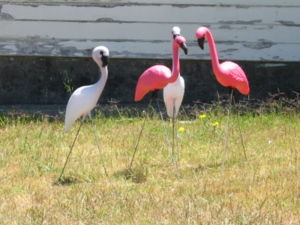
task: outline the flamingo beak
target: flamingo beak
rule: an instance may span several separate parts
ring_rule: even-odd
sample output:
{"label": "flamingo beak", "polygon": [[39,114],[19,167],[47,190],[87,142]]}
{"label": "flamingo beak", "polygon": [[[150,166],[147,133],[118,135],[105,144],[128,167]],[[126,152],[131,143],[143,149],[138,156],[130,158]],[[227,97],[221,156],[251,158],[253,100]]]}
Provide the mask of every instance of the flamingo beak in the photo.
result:
{"label": "flamingo beak", "polygon": [[181,43],[180,46],[183,50],[186,55],[188,54],[188,49],[186,43]]}
{"label": "flamingo beak", "polygon": [[199,38],[198,40],[198,44],[201,49],[203,50],[204,48],[204,44],[205,38],[203,37],[204,38]]}
{"label": "flamingo beak", "polygon": [[103,67],[107,66],[109,61],[109,60],[108,56],[102,56],[101,60],[102,58],[102,63]]}

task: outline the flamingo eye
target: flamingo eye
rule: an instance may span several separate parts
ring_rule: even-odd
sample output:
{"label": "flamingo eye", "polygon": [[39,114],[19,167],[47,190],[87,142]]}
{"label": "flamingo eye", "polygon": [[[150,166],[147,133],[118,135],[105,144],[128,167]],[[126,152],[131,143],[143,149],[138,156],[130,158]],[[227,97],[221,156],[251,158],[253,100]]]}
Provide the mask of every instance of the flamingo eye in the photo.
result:
{"label": "flamingo eye", "polygon": [[103,54],[103,51],[100,51],[100,55],[103,56],[104,52]]}

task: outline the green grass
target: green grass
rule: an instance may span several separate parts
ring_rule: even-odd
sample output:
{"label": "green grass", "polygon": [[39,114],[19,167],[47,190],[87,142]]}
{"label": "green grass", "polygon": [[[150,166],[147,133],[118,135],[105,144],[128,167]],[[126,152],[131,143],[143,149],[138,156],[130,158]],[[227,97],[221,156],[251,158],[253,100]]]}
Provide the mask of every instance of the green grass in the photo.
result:
{"label": "green grass", "polygon": [[[258,110],[245,113],[237,117],[236,113],[231,114],[227,132],[227,117],[220,107],[203,110],[189,109],[193,113],[181,115],[177,127],[185,130],[178,133],[176,150],[178,154],[178,170],[173,166],[170,155],[171,147],[171,124],[169,120],[161,121],[157,114],[148,119],[144,130],[133,166],[132,171],[127,170],[137,137],[143,122],[143,117],[131,117],[124,113],[108,116],[97,113],[93,119],[97,127],[101,151],[109,176],[105,176],[91,125],[87,121],[83,126],[65,172],[66,183],[62,185],[55,184],[57,180],[79,124],[77,121],[70,133],[63,133],[63,121],[42,116],[36,117],[25,115],[8,116],[4,114],[0,118],[0,224],[151,224],[300,224],[300,179],[299,175],[300,115],[296,112],[282,109],[271,111]],[[242,146],[238,123],[240,127],[245,145],[246,160]],[[224,155],[224,144],[227,139],[228,145]],[[206,117],[201,119],[197,116],[204,113]],[[219,125],[213,126],[216,121]]]}

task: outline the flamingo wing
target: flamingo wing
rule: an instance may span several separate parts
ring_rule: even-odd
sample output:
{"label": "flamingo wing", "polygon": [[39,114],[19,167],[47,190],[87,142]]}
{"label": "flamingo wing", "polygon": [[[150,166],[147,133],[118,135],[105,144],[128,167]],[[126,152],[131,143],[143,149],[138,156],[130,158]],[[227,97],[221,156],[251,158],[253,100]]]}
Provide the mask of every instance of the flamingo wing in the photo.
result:
{"label": "flamingo wing", "polygon": [[242,68],[237,64],[233,62],[229,61],[226,61],[221,64],[222,68],[222,70],[224,73],[223,80],[224,86],[231,87],[238,89],[239,92],[244,95],[248,95],[250,92],[249,83],[246,75]]}
{"label": "flamingo wing", "polygon": [[167,85],[167,81],[168,79],[171,75],[171,70],[167,67],[163,65],[156,65],[149,68],[145,71],[142,74],[139,78],[136,88],[135,95],[135,101],[140,101],[145,95],[151,91],[158,90],[163,88]]}
{"label": "flamingo wing", "polygon": [[68,101],[66,109],[65,118],[65,131],[67,131],[71,129],[71,127],[76,120],[81,117],[81,116],[86,117],[96,105],[98,100],[98,96],[95,96],[95,92],[96,90],[94,85],[91,85],[87,86],[83,86],[75,90],[72,94]]}

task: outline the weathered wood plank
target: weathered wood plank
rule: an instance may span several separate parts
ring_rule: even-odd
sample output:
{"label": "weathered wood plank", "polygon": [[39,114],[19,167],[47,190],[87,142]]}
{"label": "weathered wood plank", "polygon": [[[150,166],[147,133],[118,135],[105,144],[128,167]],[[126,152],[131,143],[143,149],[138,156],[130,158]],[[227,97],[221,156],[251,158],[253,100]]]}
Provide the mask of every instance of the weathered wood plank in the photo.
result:
{"label": "weathered wood plank", "polygon": [[101,21],[131,23],[137,22],[158,23],[179,23],[183,24],[187,23],[224,24],[274,24],[282,24],[292,26],[300,26],[300,15],[298,7],[288,8],[280,8],[276,7],[260,8],[254,7],[236,8],[217,6],[201,7],[203,6],[193,6],[181,8],[170,5],[160,6],[155,5],[153,6],[136,5],[132,6],[119,6],[110,8],[104,7],[76,6],[56,5],[52,6],[46,5],[40,5],[36,7],[25,5],[16,5],[8,4],[2,6],[2,13],[6,13],[7,19],[14,20],[27,20],[50,21],[58,21],[97,22]]}
{"label": "weathered wood plank", "polygon": [[147,5],[152,4],[156,4],[163,5],[161,4],[184,5],[222,5],[226,6],[231,5],[242,6],[246,6],[253,5],[266,7],[264,6],[299,6],[300,4],[298,0],[271,0],[273,1],[267,0],[225,0],[227,1],[219,0],[209,0],[211,1],[203,0],[184,0],[186,1],[178,0],[116,0],[112,1],[108,0],[57,0],[53,1],[45,0],[11,0],[7,1],[0,1],[5,3],[9,2],[10,3],[20,3],[27,4],[25,3],[38,4],[77,4],[116,4],[143,4]]}
{"label": "weathered wood plank", "polygon": [[[102,23],[58,22],[17,21],[0,21],[0,25],[2,28],[0,31],[0,37],[8,39],[9,38],[26,38],[31,37],[59,39],[82,39],[91,40],[95,39],[108,40],[114,40],[123,41],[127,40],[144,41],[169,41],[171,36],[171,29],[174,24],[159,24],[131,23],[127,24],[113,23]],[[296,43],[300,44],[300,35],[298,27],[282,26],[250,25],[231,25],[209,25],[215,37],[216,41],[233,42],[253,42],[257,43],[261,42],[265,42],[266,46],[260,46],[265,47],[279,43]],[[181,27],[183,35],[189,40],[195,40],[195,31],[199,25],[191,24],[183,24]]]}
{"label": "weathered wood plank", "polygon": [[[148,58],[167,59],[171,58],[171,42],[153,42],[125,41],[121,42],[117,41],[97,40],[60,40],[46,39],[42,40],[38,38],[29,38],[25,40],[20,39],[2,40],[0,38],[0,55],[15,55],[60,56],[83,57],[90,57],[92,48],[98,45],[105,45],[110,48],[112,58]],[[261,61],[300,61],[300,44],[281,44],[273,45],[268,48],[262,48],[256,43],[222,43],[217,43],[217,47],[220,59],[225,60],[238,60]],[[210,58],[207,44],[205,50],[201,50],[197,45],[195,41],[189,43],[189,55],[180,54],[183,59],[194,59],[209,60]]]}
{"label": "weathered wood plank", "polygon": [[34,55],[57,56],[89,56],[91,48],[100,43],[110,44],[114,53],[113,57],[166,58],[170,58],[170,31],[172,26],[179,25],[182,29],[182,33],[187,39],[190,46],[190,54],[184,58],[192,59],[202,57],[207,60],[210,56],[206,53],[201,53],[195,43],[194,32],[199,25],[206,25],[210,27],[214,35],[222,58],[227,59],[285,61],[295,61],[300,60],[300,35],[299,31],[300,23],[300,0],[294,1],[277,0],[273,1],[265,0],[227,0],[226,2],[217,0],[208,1],[200,0],[173,1],[169,0],[155,1],[146,0],[92,1],[69,1],[65,0],[51,1],[17,1],[0,2],[0,55]]}

